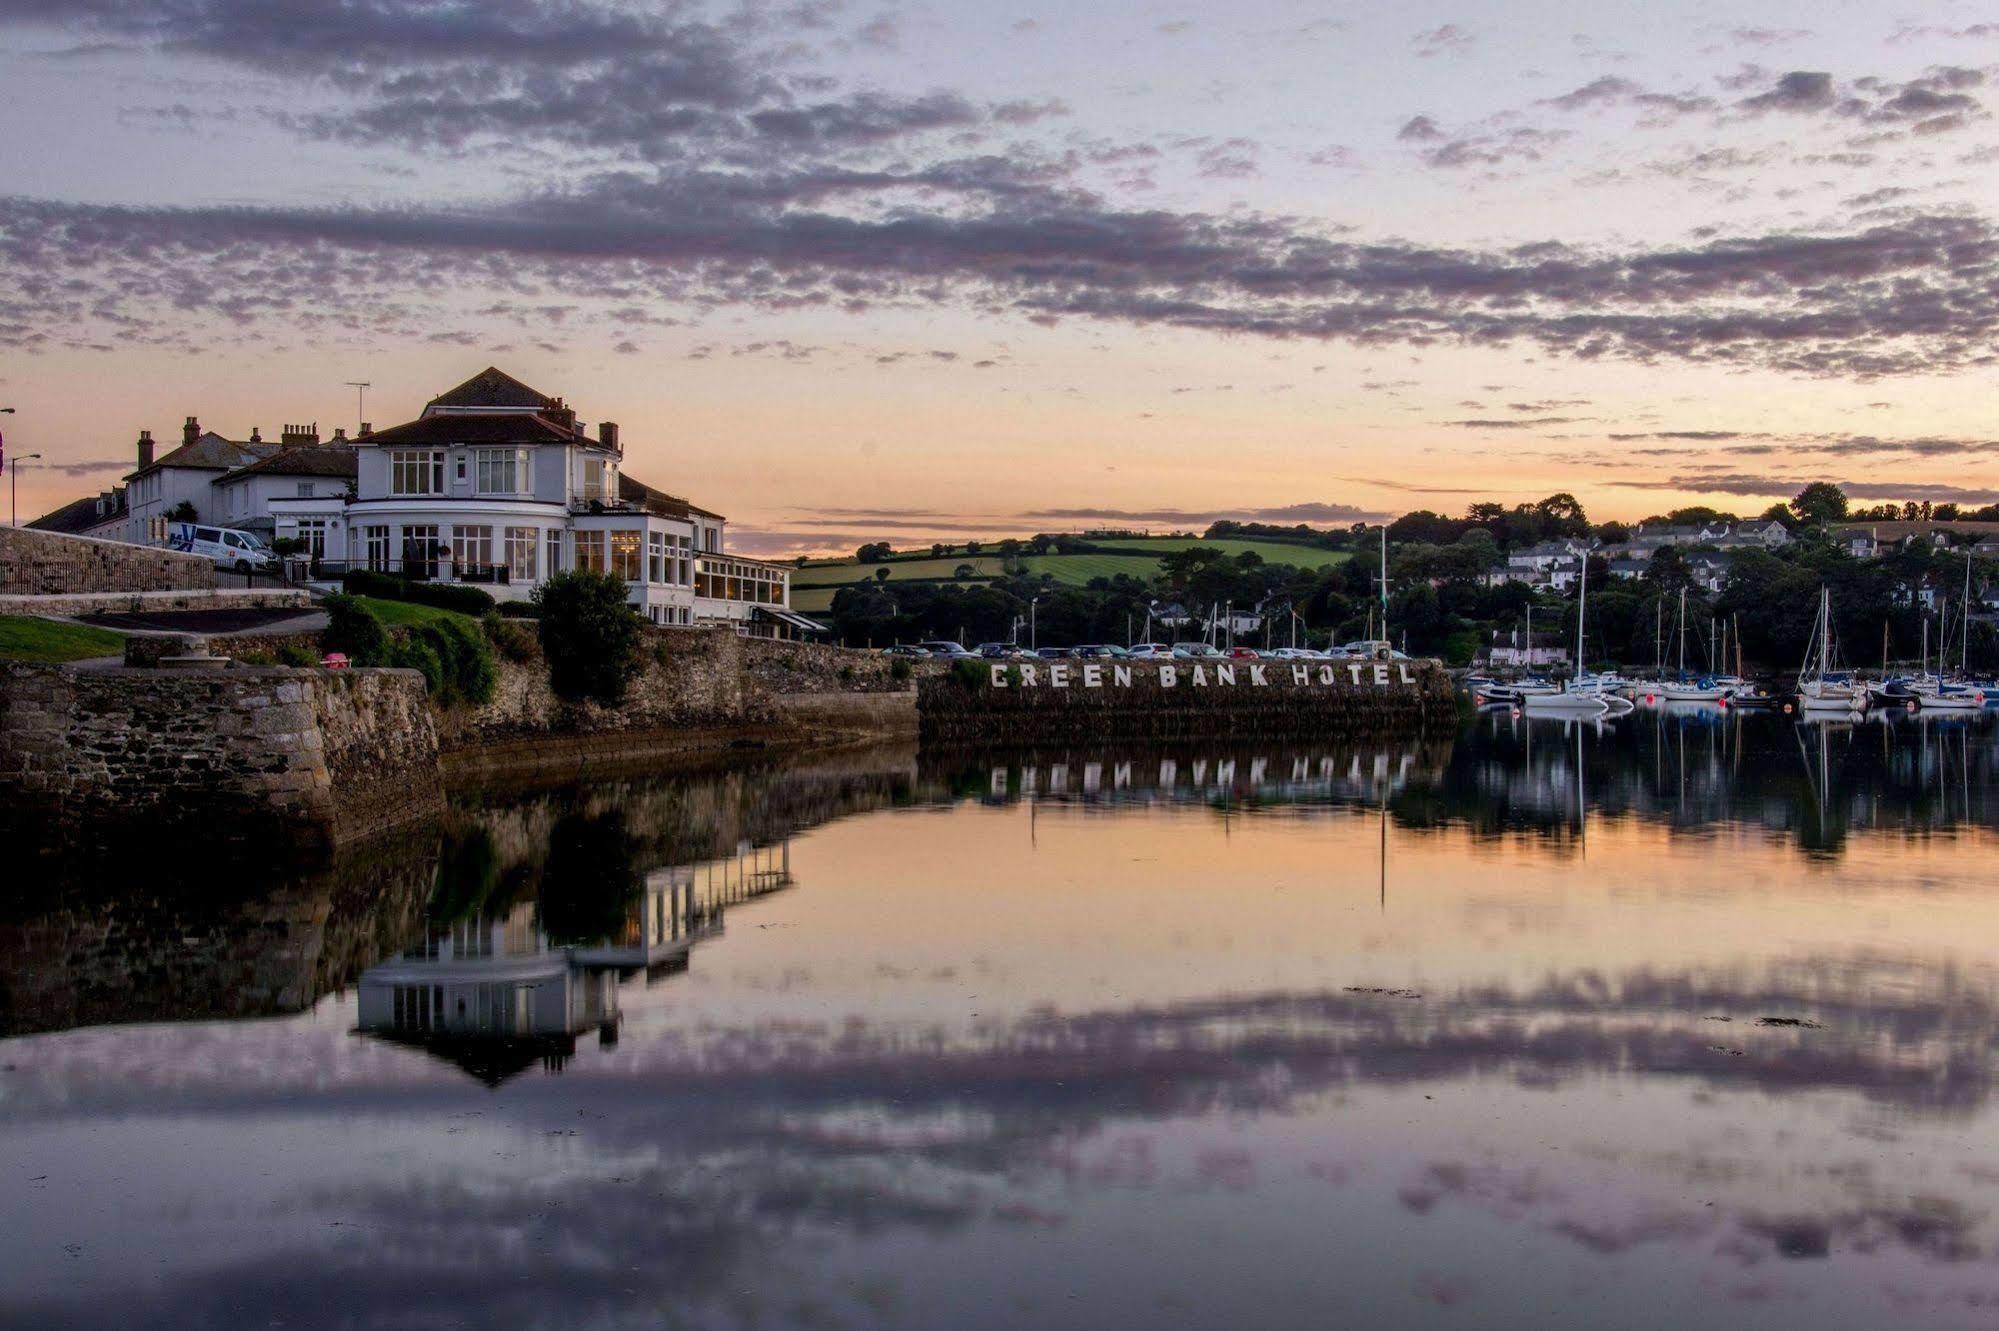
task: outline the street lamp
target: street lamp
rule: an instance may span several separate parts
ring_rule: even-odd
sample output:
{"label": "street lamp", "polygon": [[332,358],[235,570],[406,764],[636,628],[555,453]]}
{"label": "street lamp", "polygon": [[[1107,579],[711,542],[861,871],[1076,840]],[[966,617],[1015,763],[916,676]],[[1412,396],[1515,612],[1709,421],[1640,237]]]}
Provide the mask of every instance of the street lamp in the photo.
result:
{"label": "street lamp", "polygon": [[10,521],[11,526],[18,527],[18,466],[21,461],[38,460],[43,456],[39,453],[29,453],[16,460],[16,468],[10,472],[10,502],[11,506]]}
{"label": "street lamp", "polygon": [[1030,599],[1030,651],[1038,651],[1038,638],[1036,626],[1036,608],[1038,607],[1039,595]]}

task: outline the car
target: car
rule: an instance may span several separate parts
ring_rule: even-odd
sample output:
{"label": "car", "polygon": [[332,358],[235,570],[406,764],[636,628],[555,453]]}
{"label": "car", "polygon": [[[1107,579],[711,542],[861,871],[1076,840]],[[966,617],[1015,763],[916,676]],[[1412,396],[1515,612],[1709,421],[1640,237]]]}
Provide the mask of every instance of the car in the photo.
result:
{"label": "car", "polygon": [[1043,660],[1059,660],[1068,659],[1074,655],[1074,649],[1065,647],[1038,648],[1034,655]]}
{"label": "car", "polygon": [[1173,658],[1179,660],[1223,660],[1223,653],[1215,647],[1205,642],[1175,642],[1171,648]]}
{"label": "car", "polygon": [[956,641],[942,640],[920,642],[917,647],[932,659],[941,660],[969,660],[978,659],[977,655]]}
{"label": "car", "polygon": [[1008,660],[1013,658],[1017,650],[1013,644],[998,642],[980,643],[974,650],[974,654],[983,659],[992,660]]}
{"label": "car", "polygon": [[1324,653],[1313,649],[1289,647],[1273,649],[1263,654],[1264,658],[1279,661],[1317,661],[1327,659]]}
{"label": "car", "polygon": [[1084,659],[1125,659],[1130,657],[1131,653],[1127,648],[1111,644],[1088,644],[1076,647],[1072,652],[1076,657]]}
{"label": "car", "polygon": [[908,659],[930,659],[930,653],[915,644],[896,644],[882,649],[884,655]]}
{"label": "car", "polygon": [[219,568],[244,574],[277,570],[279,557],[253,532],[178,521],[169,525],[167,545],[170,549],[206,556]]}
{"label": "car", "polygon": [[1224,653],[1229,659],[1244,660],[1260,660],[1262,655],[1254,649],[1244,646],[1237,646],[1229,649]]}
{"label": "car", "polygon": [[1156,661],[1173,659],[1174,653],[1170,645],[1159,643],[1141,643],[1129,649],[1128,654],[1131,659]]}

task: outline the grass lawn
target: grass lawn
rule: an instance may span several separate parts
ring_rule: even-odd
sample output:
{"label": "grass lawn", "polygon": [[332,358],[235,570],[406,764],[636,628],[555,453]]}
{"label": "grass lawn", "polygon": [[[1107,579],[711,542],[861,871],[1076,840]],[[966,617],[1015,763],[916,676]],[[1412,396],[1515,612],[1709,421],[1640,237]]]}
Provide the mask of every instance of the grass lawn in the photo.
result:
{"label": "grass lawn", "polygon": [[105,629],[26,616],[0,616],[0,659],[40,663],[64,662],[88,658],[122,655],[125,635]]}
{"label": "grass lawn", "polygon": [[456,619],[476,628],[478,620],[461,612],[410,602],[366,596],[354,598],[373,613],[384,625],[392,627],[410,627],[450,619]]}
{"label": "grass lawn", "polygon": [[982,555],[977,557],[927,558],[865,565],[850,561],[836,564],[810,565],[792,572],[793,589],[817,586],[842,586],[873,580],[877,569],[890,569],[890,581],[909,579],[951,579],[960,565],[970,564],[981,578],[1000,576],[1002,562],[998,557]]}

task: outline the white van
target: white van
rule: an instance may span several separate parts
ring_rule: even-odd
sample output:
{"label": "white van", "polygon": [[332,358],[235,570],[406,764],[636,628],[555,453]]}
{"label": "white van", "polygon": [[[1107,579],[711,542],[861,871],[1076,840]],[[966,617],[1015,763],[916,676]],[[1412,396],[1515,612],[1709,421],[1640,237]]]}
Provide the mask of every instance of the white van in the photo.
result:
{"label": "white van", "polygon": [[275,554],[255,533],[192,523],[178,522],[169,525],[167,544],[170,549],[195,553],[209,557],[218,568],[244,573],[275,571],[279,563]]}

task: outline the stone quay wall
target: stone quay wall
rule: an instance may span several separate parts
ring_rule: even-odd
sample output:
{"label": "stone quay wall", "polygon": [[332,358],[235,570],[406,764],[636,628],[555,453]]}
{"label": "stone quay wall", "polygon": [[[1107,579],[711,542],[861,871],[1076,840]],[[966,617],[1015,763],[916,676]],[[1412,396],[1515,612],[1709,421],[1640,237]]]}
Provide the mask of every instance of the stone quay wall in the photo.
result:
{"label": "stone quay wall", "polygon": [[0,675],[0,815],[23,843],[44,851],[112,849],[114,840],[188,845],[233,840],[325,846],[350,841],[442,808],[436,731],[421,675],[405,670],[97,670],[11,664]]}
{"label": "stone quay wall", "polygon": [[19,595],[173,591],[217,588],[216,568],[206,557],[148,546],[13,527],[0,527],[0,594]]}
{"label": "stone quay wall", "polygon": [[1438,661],[1252,662],[1141,664],[1071,661],[1022,666],[963,663],[947,675],[924,679],[918,693],[919,728],[924,743],[1033,743],[1074,740],[1340,736],[1352,737],[1445,730],[1456,725],[1456,704],[1447,673]]}

